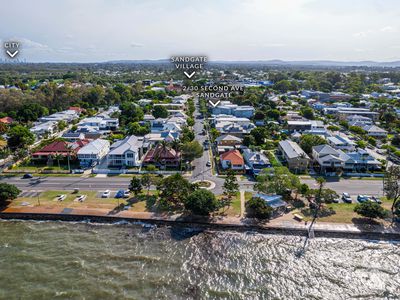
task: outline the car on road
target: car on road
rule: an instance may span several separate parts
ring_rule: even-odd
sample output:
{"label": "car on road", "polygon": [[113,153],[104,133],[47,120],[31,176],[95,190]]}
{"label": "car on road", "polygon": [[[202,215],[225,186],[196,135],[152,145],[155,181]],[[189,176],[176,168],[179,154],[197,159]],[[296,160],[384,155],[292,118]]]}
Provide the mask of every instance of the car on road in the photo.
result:
{"label": "car on road", "polygon": [[361,203],[365,202],[370,201],[370,198],[366,195],[361,195],[361,194],[357,196],[357,201]]}
{"label": "car on road", "polygon": [[115,198],[123,198],[124,196],[125,191],[122,189],[120,191],[119,189],[115,195]]}
{"label": "car on road", "polygon": [[207,167],[211,167],[211,161],[207,161],[206,165]]}
{"label": "car on road", "polygon": [[343,202],[348,203],[352,203],[352,200],[349,194],[350,193],[344,192],[342,194],[342,198]]}
{"label": "car on road", "polygon": [[111,193],[110,190],[106,190],[102,193],[101,197],[104,198],[109,198]]}
{"label": "car on road", "polygon": [[22,178],[25,179],[29,179],[33,178],[33,175],[29,173],[25,173],[27,174],[24,174]]}

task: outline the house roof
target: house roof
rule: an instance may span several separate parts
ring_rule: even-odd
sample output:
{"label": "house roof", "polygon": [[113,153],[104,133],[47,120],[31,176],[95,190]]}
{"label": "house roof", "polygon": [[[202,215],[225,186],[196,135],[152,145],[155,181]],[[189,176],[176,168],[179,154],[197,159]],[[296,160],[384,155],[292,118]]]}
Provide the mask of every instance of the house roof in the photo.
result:
{"label": "house roof", "polygon": [[238,137],[232,135],[226,134],[224,135],[222,135],[216,138],[217,143],[218,142],[225,141],[234,141],[240,143],[242,142],[242,139]]}
{"label": "house roof", "polygon": [[308,155],[302,150],[298,144],[290,140],[286,140],[279,142],[279,144],[282,150],[285,152],[287,157],[290,158],[294,158],[302,156],[304,158],[305,158],[309,159]]}
{"label": "house roof", "polygon": [[242,155],[241,154],[238,150],[231,150],[221,154],[220,159],[222,160],[226,160],[231,162],[231,164],[239,165],[242,164],[242,165],[244,164],[244,160]]}
{"label": "house roof", "polygon": [[4,118],[0,118],[0,123],[9,124],[13,122],[13,119],[10,117],[2,117]]}
{"label": "house roof", "polygon": [[387,131],[375,125],[367,125],[362,128],[368,132],[375,132],[386,133]]}
{"label": "house roof", "polygon": [[159,143],[156,147],[148,151],[148,152],[143,160],[145,162],[149,162],[157,160],[161,161],[164,160],[176,160],[180,158],[180,152],[179,152],[175,150],[170,147],[164,147],[160,144]]}
{"label": "house roof", "polygon": [[331,155],[338,156],[338,151],[333,148],[329,145],[323,144],[325,145],[320,145],[314,146],[311,148],[321,156],[322,155]]}
{"label": "house roof", "polygon": [[35,155],[44,155],[55,154],[57,153],[62,155],[66,155],[69,153],[75,153],[81,148],[89,143],[89,140],[77,140],[79,141],[73,143],[69,143],[65,141],[57,141],[53,142],[48,145],[44,146],[42,149],[32,154]]}
{"label": "house roof", "polygon": [[97,139],[90,142],[90,143],[81,148],[78,152],[78,154],[96,154],[106,147],[109,147],[109,141],[102,139]]}
{"label": "house roof", "polygon": [[260,198],[264,200],[267,204],[273,208],[286,207],[288,203],[282,200],[282,196],[278,195],[267,195],[262,193],[258,193],[253,196],[256,198]]}
{"label": "house roof", "polygon": [[125,152],[129,150],[134,152],[138,152],[140,148],[141,148],[143,144],[143,140],[138,138],[138,137],[133,135],[127,137],[122,140],[118,141],[111,145],[111,151],[107,154],[112,155],[121,155],[125,153]]}
{"label": "house roof", "polygon": [[243,151],[243,155],[246,160],[247,161],[259,163],[268,164],[270,163],[269,159],[267,158],[265,154],[262,153],[257,151],[253,151],[249,149],[244,149]]}

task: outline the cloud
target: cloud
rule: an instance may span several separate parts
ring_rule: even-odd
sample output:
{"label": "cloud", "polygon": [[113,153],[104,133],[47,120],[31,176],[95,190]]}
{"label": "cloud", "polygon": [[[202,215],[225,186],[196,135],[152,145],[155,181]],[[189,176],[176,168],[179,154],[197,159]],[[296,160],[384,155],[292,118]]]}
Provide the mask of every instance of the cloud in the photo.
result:
{"label": "cloud", "polygon": [[394,32],[398,31],[394,28],[395,27],[390,26],[386,26],[380,29],[381,32],[391,32],[389,33]]}
{"label": "cloud", "polygon": [[276,48],[285,47],[286,45],[282,43],[271,43],[267,44],[262,45],[267,48]]}
{"label": "cloud", "polygon": [[20,42],[22,46],[23,47],[27,49],[43,50],[48,51],[53,51],[53,49],[47,45],[42,43],[38,42],[25,38],[16,38],[18,37],[14,38],[13,39]]}
{"label": "cloud", "polygon": [[139,43],[135,43],[133,41],[130,45],[130,47],[135,48],[140,48],[144,47],[144,45]]}

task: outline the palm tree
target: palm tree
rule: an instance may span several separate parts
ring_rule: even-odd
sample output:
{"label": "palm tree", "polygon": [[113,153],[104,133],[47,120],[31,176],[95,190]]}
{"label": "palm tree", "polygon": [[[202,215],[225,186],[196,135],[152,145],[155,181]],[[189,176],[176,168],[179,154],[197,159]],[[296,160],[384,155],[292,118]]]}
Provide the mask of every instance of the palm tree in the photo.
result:
{"label": "palm tree", "polygon": [[180,140],[178,139],[176,139],[172,141],[170,145],[171,145],[171,148],[178,152],[179,151],[181,150],[182,146],[182,144]]}
{"label": "palm tree", "polygon": [[68,162],[68,169],[69,173],[71,172],[70,163],[70,156],[73,149],[71,144],[67,144],[66,149],[67,147],[68,152],[67,156]]}
{"label": "palm tree", "polygon": [[156,147],[156,151],[158,147],[159,151],[155,152],[155,157],[154,157],[157,162],[162,164],[163,166],[163,161],[162,161],[160,156],[164,153],[169,150],[170,147],[168,142],[164,140],[163,139]]}
{"label": "palm tree", "polygon": [[54,156],[54,159],[57,160],[59,169],[61,169],[60,166],[60,160],[64,158],[63,157],[60,153],[57,152]]}

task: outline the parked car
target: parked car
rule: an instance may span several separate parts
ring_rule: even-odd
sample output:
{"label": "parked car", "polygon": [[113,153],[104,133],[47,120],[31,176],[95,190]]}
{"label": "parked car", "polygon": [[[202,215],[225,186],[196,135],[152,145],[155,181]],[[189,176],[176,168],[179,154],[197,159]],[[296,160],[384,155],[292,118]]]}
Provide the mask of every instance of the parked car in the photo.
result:
{"label": "parked car", "polygon": [[340,202],[340,198],[338,197],[336,198],[335,198],[331,201],[334,203],[339,203]]}
{"label": "parked car", "polygon": [[211,161],[207,161],[206,166],[209,167],[211,166]]}
{"label": "parked car", "polygon": [[66,195],[64,194],[59,194],[61,195],[57,195],[57,199],[58,201],[62,201],[66,199]]}
{"label": "parked car", "polygon": [[382,204],[382,202],[380,198],[373,196],[369,199],[379,204]]}
{"label": "parked car", "polygon": [[357,197],[357,201],[361,203],[365,202],[370,201],[370,198],[368,196],[364,195],[358,195]]}
{"label": "parked car", "polygon": [[347,192],[343,192],[345,193],[342,193],[342,198],[343,202],[348,203],[352,203],[352,200],[350,196]]}
{"label": "parked car", "polygon": [[121,189],[120,191],[119,189],[115,195],[115,198],[123,198],[124,196],[125,191]]}
{"label": "parked car", "polygon": [[130,196],[130,191],[129,190],[125,190],[123,194],[124,199],[125,198],[129,198]]}
{"label": "parked car", "polygon": [[80,202],[82,202],[88,197],[85,195],[80,195],[78,196],[77,196],[76,200]]}
{"label": "parked car", "polygon": [[24,174],[22,178],[25,179],[29,179],[33,178],[33,175],[29,173],[25,173],[27,174]]}
{"label": "parked car", "polygon": [[376,152],[381,155],[387,154],[386,153],[386,151],[382,149],[378,149]]}
{"label": "parked car", "polygon": [[111,193],[110,190],[106,190],[102,193],[101,197],[104,198],[108,198],[109,197]]}

